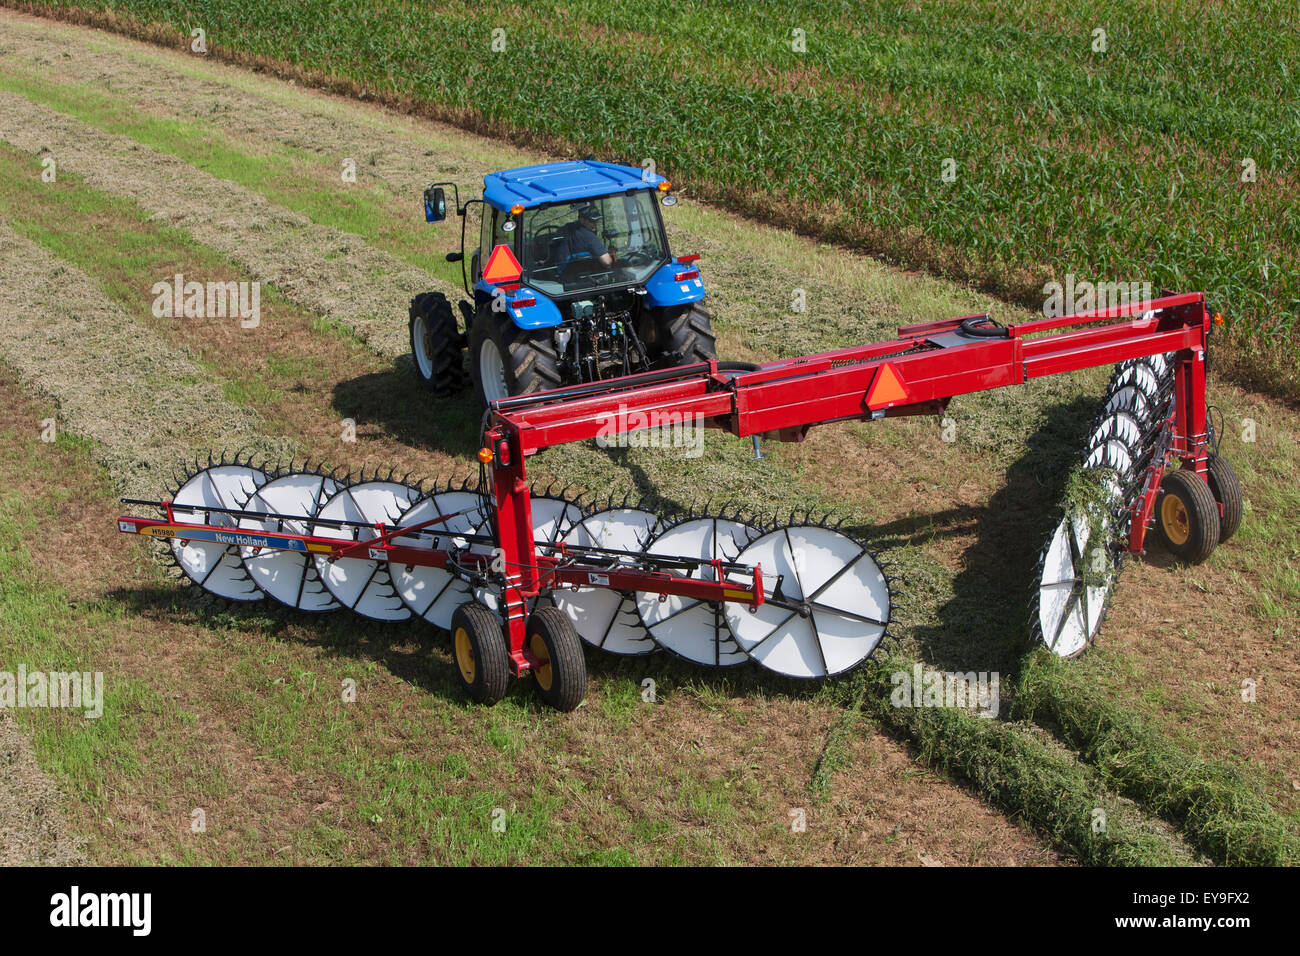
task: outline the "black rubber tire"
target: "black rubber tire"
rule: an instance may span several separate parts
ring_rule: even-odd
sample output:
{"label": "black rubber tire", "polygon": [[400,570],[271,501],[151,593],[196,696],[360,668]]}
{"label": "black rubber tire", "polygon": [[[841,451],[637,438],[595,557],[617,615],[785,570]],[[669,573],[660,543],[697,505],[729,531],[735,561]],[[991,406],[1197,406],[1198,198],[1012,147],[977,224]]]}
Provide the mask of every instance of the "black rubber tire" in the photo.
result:
{"label": "black rubber tire", "polygon": [[501,624],[496,614],[480,603],[470,602],[459,606],[454,613],[451,624],[452,650],[457,677],[471,699],[478,703],[490,706],[504,697],[510,676],[508,653]]}
{"label": "black rubber tire", "polygon": [[715,336],[712,329],[710,313],[698,303],[664,310],[659,318],[656,338],[664,355],[673,357],[672,365],[687,365],[717,359]]}
{"label": "black rubber tire", "polygon": [[545,703],[561,712],[568,712],[577,708],[585,698],[588,678],[581,642],[570,620],[559,608],[548,606],[535,610],[527,621],[527,647],[540,659],[544,648],[547,664],[543,667],[536,667],[534,671],[539,693]]}
{"label": "black rubber tire", "polygon": [[1207,478],[1209,487],[1215,499],[1222,507],[1222,514],[1220,520],[1219,543],[1227,542],[1239,528],[1243,514],[1243,499],[1240,484],[1236,475],[1227,460],[1216,454],[1209,454],[1207,463],[1208,473]]}
{"label": "black rubber tire", "polygon": [[505,385],[510,396],[556,388],[563,384],[560,368],[560,357],[555,346],[552,329],[526,330],[518,328],[507,314],[493,311],[488,304],[478,308],[469,337],[469,352],[471,379],[480,408],[486,408],[488,404],[481,379],[480,352],[489,341],[499,350],[503,360]]}
{"label": "black rubber tire", "polygon": [[1155,508],[1155,524],[1160,540],[1171,554],[1189,564],[1199,564],[1208,558],[1218,544],[1220,536],[1219,510],[1208,484],[1192,471],[1183,469],[1167,473],[1164,477]]}
{"label": "black rubber tire", "polygon": [[425,388],[439,396],[451,396],[462,390],[467,383],[463,365],[462,340],[450,303],[440,292],[426,292],[418,295],[411,300],[409,328],[414,372],[417,379]]}

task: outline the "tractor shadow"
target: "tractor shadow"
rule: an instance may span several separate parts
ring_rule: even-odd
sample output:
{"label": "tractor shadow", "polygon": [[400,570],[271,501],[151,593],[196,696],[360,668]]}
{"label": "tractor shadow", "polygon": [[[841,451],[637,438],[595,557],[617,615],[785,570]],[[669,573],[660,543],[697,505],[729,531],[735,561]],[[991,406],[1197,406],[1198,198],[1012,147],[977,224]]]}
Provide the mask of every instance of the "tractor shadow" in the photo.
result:
{"label": "tractor shadow", "polygon": [[392,369],[341,381],[334,386],[331,405],[343,418],[352,418],[359,431],[368,426],[376,427],[392,439],[419,449],[437,451],[450,455],[472,457],[480,444],[481,415],[475,406],[472,393],[467,389],[449,397],[435,396],[417,383],[413,370],[411,355],[395,358]]}

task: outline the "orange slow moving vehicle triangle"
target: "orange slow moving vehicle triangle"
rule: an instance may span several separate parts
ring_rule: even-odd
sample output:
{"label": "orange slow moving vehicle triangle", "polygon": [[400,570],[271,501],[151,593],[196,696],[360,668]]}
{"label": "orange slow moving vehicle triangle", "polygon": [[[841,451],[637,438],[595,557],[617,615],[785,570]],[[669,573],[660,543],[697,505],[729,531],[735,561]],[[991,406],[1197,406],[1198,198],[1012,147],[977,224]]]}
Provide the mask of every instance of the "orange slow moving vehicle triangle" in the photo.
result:
{"label": "orange slow moving vehicle triangle", "polygon": [[490,255],[482,274],[483,279],[492,284],[498,284],[515,281],[520,278],[522,271],[521,265],[511,250],[507,245],[502,244],[494,247]]}
{"label": "orange slow moving vehicle triangle", "polygon": [[893,404],[907,398],[907,390],[891,364],[885,364],[878,372],[869,390],[867,398],[867,405],[872,408]]}

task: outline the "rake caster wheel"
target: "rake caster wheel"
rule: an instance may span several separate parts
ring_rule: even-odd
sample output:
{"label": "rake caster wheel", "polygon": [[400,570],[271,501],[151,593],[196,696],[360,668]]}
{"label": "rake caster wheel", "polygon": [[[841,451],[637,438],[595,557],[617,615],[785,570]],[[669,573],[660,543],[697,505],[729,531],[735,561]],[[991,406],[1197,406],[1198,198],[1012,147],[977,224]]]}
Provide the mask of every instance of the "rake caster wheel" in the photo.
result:
{"label": "rake caster wheel", "polygon": [[560,712],[568,712],[577,708],[586,695],[587,673],[580,639],[568,617],[555,606],[539,608],[529,617],[527,625],[527,648],[538,662],[532,669],[543,701]]}
{"label": "rake caster wheel", "polygon": [[1220,523],[1218,506],[1208,484],[1192,471],[1183,469],[1165,474],[1155,508],[1156,528],[1164,547],[1176,557],[1189,564],[1199,564],[1208,558],[1220,539]]}
{"label": "rake caster wheel", "polygon": [[1238,479],[1227,460],[1216,454],[1210,454],[1207,461],[1208,475],[1208,483],[1214,498],[1222,507],[1220,522],[1219,543],[1228,541],[1238,529],[1243,516],[1243,501],[1241,489]]}
{"label": "rake caster wheel", "polygon": [[455,609],[451,624],[452,648],[458,675],[469,696],[476,702],[490,706],[504,697],[509,679],[509,662],[501,625],[496,615],[480,604],[471,601]]}

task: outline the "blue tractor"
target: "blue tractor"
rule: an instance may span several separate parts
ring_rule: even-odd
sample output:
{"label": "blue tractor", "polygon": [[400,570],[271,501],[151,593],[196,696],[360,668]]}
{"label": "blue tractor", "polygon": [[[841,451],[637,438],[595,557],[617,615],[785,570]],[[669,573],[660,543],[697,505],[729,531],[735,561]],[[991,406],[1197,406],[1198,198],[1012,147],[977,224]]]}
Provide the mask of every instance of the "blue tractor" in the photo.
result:
{"label": "blue tractor", "polygon": [[[451,188],[461,225],[461,251],[447,254],[448,262],[461,262],[463,287],[472,300],[459,301],[463,330],[444,294],[429,291],[416,296],[410,305],[410,331],[415,373],[422,384],[436,394],[451,395],[467,385],[462,350],[469,349],[469,378],[481,406],[514,395],[716,358],[715,343],[695,256],[672,256],[659,209],[676,203],[667,180],[637,168],[589,159],[522,167],[485,176],[483,197],[461,203],[455,183],[434,183],[424,191],[425,220],[438,223],[448,217],[446,186]],[[465,259],[466,229],[478,215],[478,247]]]}

